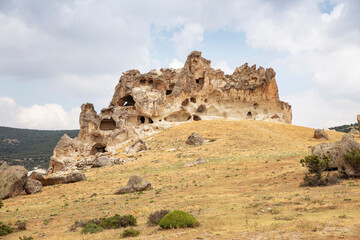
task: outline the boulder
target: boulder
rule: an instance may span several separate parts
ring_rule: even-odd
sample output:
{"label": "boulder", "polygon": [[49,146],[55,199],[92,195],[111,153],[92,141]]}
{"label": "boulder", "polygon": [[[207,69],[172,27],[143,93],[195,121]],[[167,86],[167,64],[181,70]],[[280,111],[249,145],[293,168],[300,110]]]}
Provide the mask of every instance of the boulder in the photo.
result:
{"label": "boulder", "polygon": [[8,167],[4,170],[0,171],[0,199],[3,199],[12,197],[17,195],[20,193],[24,190],[24,185],[27,177],[27,173],[28,171],[22,166],[9,166],[11,167]]}
{"label": "boulder", "polygon": [[200,164],[204,164],[206,162],[201,158],[197,159],[196,161],[190,162],[184,165],[184,167],[192,167]]}
{"label": "boulder", "polygon": [[324,139],[328,140],[330,139],[327,133],[322,129],[316,129],[314,132],[314,138],[317,139]]}
{"label": "boulder", "polygon": [[340,177],[346,178],[351,177],[360,177],[360,166],[355,166],[351,164],[346,162],[344,158],[344,154],[348,153],[353,150],[360,151],[360,143],[357,142],[351,134],[346,134],[342,137],[341,141],[337,141],[333,143],[325,143],[319,144],[313,147],[312,148],[312,154],[316,155],[322,158],[323,154],[327,155],[330,159],[330,168],[337,169],[339,173]]}
{"label": "boulder", "polygon": [[39,192],[42,188],[42,183],[40,181],[30,178],[28,178],[25,184],[24,188],[27,194],[33,194]]}
{"label": "boulder", "polygon": [[358,115],[357,116],[357,120],[359,128],[360,130],[360,114]]}
{"label": "boulder", "polygon": [[95,167],[100,167],[107,166],[112,164],[112,159],[107,157],[108,156],[99,156],[101,157],[97,157],[93,162],[92,166]]}
{"label": "boulder", "polygon": [[203,144],[204,143],[204,139],[202,137],[199,133],[192,133],[188,138],[186,142],[189,145],[199,146]]}
{"label": "boulder", "polygon": [[129,180],[126,187],[124,187],[115,192],[115,194],[121,194],[147,190],[151,188],[151,183],[140,177],[135,175],[132,175],[129,179]]}
{"label": "boulder", "polygon": [[139,139],[125,149],[125,153],[129,154],[136,153],[140,151],[147,150],[149,148],[146,142],[140,139]]}
{"label": "boulder", "polygon": [[60,184],[71,183],[86,180],[86,176],[83,173],[76,171],[72,172],[61,172],[53,173],[48,175],[44,175],[40,173],[37,172],[33,172],[30,176],[30,178],[37,180],[41,182],[43,186],[47,186],[51,185]]}

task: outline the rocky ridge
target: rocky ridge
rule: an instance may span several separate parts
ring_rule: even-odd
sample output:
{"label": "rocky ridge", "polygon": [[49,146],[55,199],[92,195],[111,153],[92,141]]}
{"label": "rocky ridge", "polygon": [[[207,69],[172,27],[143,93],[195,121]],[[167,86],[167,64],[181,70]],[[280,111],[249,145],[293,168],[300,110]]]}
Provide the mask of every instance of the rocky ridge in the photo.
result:
{"label": "rocky ridge", "polygon": [[223,71],[211,68],[211,62],[201,56],[201,52],[194,51],[188,56],[183,69],[173,69],[163,68],[159,70],[153,70],[142,75],[138,70],[131,70],[124,72],[115,88],[115,92],[109,106],[97,113],[91,103],[86,103],[81,106],[80,123],[80,131],[78,137],[72,139],[65,134],[58,143],[50,160],[49,173],[92,167],[97,158],[104,155],[111,158],[112,163],[121,162],[126,162],[126,160],[113,158],[119,148],[130,142],[137,141],[142,138],[177,124],[189,121],[209,120],[218,118],[264,120],[286,123],[291,123],[292,119],[291,106],[287,103],[280,101],[275,76],[275,71],[271,68],[265,69],[254,65],[249,67],[247,63],[237,68],[232,75],[225,75]]}

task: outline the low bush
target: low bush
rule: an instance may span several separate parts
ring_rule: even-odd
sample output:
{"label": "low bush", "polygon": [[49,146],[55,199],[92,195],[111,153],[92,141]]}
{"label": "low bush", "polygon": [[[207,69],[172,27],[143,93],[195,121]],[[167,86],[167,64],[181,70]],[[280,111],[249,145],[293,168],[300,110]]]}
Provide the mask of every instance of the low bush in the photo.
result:
{"label": "low bush", "polygon": [[130,229],[126,229],[123,231],[121,236],[124,238],[129,237],[135,237],[139,235],[140,233],[140,231],[133,228],[128,228]]}
{"label": "low bush", "polygon": [[132,226],[136,226],[137,221],[135,217],[134,216],[130,214],[121,216],[117,214],[116,214],[112,217],[104,218],[100,219],[99,224],[102,227],[106,229],[115,229],[123,227]]}
{"label": "low bush", "polygon": [[349,164],[354,170],[359,171],[360,171],[360,149],[356,150],[357,149],[351,149],[350,151],[344,154],[344,158],[345,162]]}
{"label": "low bush", "polygon": [[90,233],[91,234],[100,232],[104,229],[102,227],[96,224],[90,222],[86,224],[82,230],[81,233],[84,234]]}
{"label": "low bush", "polygon": [[176,228],[180,228],[195,227],[199,225],[199,223],[193,216],[186,212],[180,210],[176,210],[169,213],[162,218],[160,222],[160,227],[164,229]]}
{"label": "low bush", "polygon": [[0,200],[0,210],[3,206],[3,203],[1,199]]}
{"label": "low bush", "polygon": [[15,230],[13,228],[9,226],[4,224],[1,222],[0,223],[0,236],[3,236],[11,233]]}
{"label": "low bush", "polygon": [[301,186],[308,186],[312,187],[317,186],[322,186],[334,184],[338,182],[338,180],[337,176],[330,176],[329,171],[326,177],[323,176],[323,172],[327,169],[330,161],[329,157],[327,155],[323,155],[322,158],[321,158],[316,155],[310,155],[305,157],[305,158],[300,160],[300,162],[303,166],[308,168],[308,173],[306,173],[303,179],[303,183],[301,183]]}
{"label": "low bush", "polygon": [[148,220],[147,224],[150,226],[155,226],[159,225],[162,218],[169,213],[169,210],[160,210],[156,211],[152,213],[148,216]]}
{"label": "low bush", "polygon": [[35,239],[31,236],[27,237],[29,236],[22,236],[24,237],[19,237],[19,240],[33,240]]}

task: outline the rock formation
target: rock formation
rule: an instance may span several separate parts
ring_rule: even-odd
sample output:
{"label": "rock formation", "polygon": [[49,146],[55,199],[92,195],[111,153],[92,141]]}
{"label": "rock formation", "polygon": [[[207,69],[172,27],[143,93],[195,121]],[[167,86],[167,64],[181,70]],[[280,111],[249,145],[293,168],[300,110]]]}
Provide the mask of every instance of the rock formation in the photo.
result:
{"label": "rock formation", "polygon": [[61,172],[53,173],[48,175],[44,175],[40,173],[36,172],[33,172],[29,177],[29,179],[33,179],[38,181],[41,182],[42,186],[46,186],[58,184],[74,183],[75,182],[86,180],[86,176],[82,173],[77,171],[72,171],[74,172]]}
{"label": "rock formation", "polygon": [[122,188],[115,192],[115,194],[121,194],[134,192],[138,191],[142,191],[146,190],[151,189],[151,183],[140,177],[135,175],[132,175],[129,179],[129,180],[126,186]]}
{"label": "rock formation", "polygon": [[314,138],[317,139],[324,139],[328,140],[330,139],[327,133],[322,129],[316,129],[314,132]]}
{"label": "rock formation", "polygon": [[204,140],[202,136],[198,133],[192,133],[188,138],[186,142],[186,144],[195,146],[199,146],[203,144],[204,142]]}
{"label": "rock formation", "polygon": [[358,115],[357,116],[357,120],[359,128],[360,131],[360,114]]}
{"label": "rock formation", "polygon": [[13,197],[17,195],[23,191],[24,189],[24,185],[26,181],[27,177],[27,173],[28,171],[22,166],[8,166],[1,169],[4,169],[0,171],[0,199],[3,199]]}
{"label": "rock formation", "polygon": [[40,181],[30,178],[28,178],[24,186],[24,190],[25,190],[27,194],[34,194],[38,192],[42,189],[42,183]]}
{"label": "rock formation", "polygon": [[225,75],[223,71],[210,68],[210,61],[202,57],[200,52],[194,51],[188,56],[183,69],[165,69],[155,70],[142,74],[137,70],[131,70],[124,72],[115,88],[115,92],[109,106],[97,113],[91,103],[86,103],[81,106],[80,123],[80,131],[78,137],[72,139],[66,135],[62,137],[55,149],[50,161],[49,173],[66,170],[86,165],[100,154],[115,154],[117,149],[131,141],[135,141],[153,133],[183,122],[216,119],[220,118],[264,120],[287,123],[291,123],[292,117],[291,106],[284,102],[280,101],[274,72],[272,68],[265,69],[261,67],[257,69],[255,65],[249,67],[247,63],[237,68],[232,75]]}

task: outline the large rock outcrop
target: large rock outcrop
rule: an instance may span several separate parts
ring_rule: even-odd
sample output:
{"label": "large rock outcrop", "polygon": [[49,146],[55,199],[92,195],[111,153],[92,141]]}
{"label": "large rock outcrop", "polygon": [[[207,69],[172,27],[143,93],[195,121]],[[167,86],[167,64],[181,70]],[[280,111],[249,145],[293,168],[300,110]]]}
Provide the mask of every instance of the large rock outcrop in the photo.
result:
{"label": "large rock outcrop", "polygon": [[22,166],[7,166],[1,169],[4,169],[0,171],[0,199],[3,199],[13,197],[17,195],[23,191],[24,189],[24,185],[26,181],[27,177],[27,173],[28,171]]}
{"label": "large rock outcrop", "polygon": [[351,134],[346,134],[342,137],[341,141],[337,141],[332,143],[322,143],[312,147],[312,154],[319,156],[321,159],[326,154],[330,159],[329,169],[337,169],[341,177],[360,177],[360,161],[355,165],[346,161],[344,155],[354,150],[356,151],[360,151],[360,143],[357,142]]}
{"label": "large rock outcrop", "polygon": [[207,120],[220,118],[264,120],[287,123],[291,123],[292,119],[291,105],[280,101],[275,76],[275,72],[272,68],[265,69],[254,65],[250,67],[247,63],[239,67],[230,75],[225,75],[223,71],[211,68],[210,61],[202,57],[200,52],[194,51],[188,56],[183,68],[177,69],[171,69],[163,68],[159,70],[155,70],[142,74],[137,70],[131,70],[124,72],[115,88],[115,92],[109,106],[97,113],[91,103],[86,103],[81,106],[80,123],[80,133],[74,140],[65,135],[55,148],[50,163],[48,173],[68,170],[69,166],[76,166],[75,162],[84,159],[81,164],[90,162],[100,154],[107,153],[116,153],[117,149],[133,140],[138,139],[176,124],[189,121]]}

